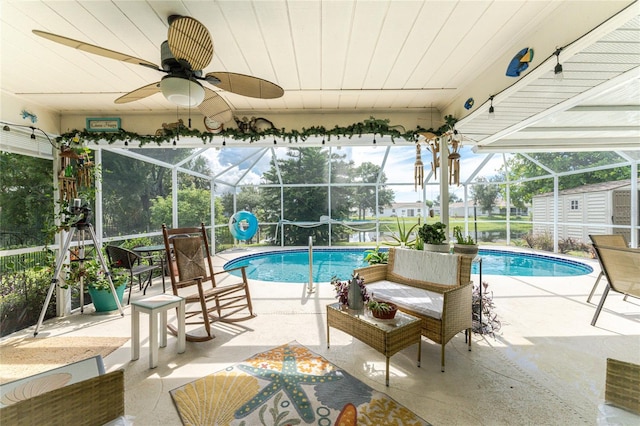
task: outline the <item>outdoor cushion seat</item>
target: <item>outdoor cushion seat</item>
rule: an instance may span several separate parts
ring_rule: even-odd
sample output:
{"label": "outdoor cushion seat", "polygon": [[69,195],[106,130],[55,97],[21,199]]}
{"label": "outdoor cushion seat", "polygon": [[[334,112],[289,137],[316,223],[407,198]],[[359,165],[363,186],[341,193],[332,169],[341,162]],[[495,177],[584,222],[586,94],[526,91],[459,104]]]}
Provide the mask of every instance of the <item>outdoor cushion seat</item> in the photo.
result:
{"label": "outdoor cushion seat", "polygon": [[469,350],[471,350],[472,304],[471,257],[393,247],[389,249],[388,263],[372,265],[354,270],[364,281],[367,291],[377,299],[396,303],[403,312],[420,318],[422,323],[422,335],[433,341],[441,346],[441,372],[445,370],[445,346],[458,332],[466,331]]}
{"label": "outdoor cushion seat", "polygon": [[370,295],[373,294],[374,298],[394,303],[401,309],[410,310],[418,314],[424,315],[438,319],[442,318],[444,298],[444,294],[393,282],[384,280],[367,285],[367,289]]}

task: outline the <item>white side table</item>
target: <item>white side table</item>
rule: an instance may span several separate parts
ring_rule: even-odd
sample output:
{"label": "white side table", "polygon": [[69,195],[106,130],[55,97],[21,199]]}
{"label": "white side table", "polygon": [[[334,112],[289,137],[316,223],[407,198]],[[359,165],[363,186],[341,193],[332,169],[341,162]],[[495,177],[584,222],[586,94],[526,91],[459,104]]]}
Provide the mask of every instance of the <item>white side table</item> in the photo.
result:
{"label": "white side table", "polygon": [[[141,311],[149,315],[149,368],[153,368],[157,367],[158,359],[158,347],[166,347],[167,343],[167,313],[169,309],[178,308],[177,318],[178,322],[178,353],[184,353],[186,346],[185,321],[185,303],[184,298],[177,296],[164,294],[154,296],[141,299],[131,302],[132,310],[131,330],[132,334],[132,360],[136,360],[139,358],[140,346],[140,339],[139,320]],[[160,345],[158,345],[158,337],[160,333]],[[158,315],[160,318],[160,324],[158,324]]]}

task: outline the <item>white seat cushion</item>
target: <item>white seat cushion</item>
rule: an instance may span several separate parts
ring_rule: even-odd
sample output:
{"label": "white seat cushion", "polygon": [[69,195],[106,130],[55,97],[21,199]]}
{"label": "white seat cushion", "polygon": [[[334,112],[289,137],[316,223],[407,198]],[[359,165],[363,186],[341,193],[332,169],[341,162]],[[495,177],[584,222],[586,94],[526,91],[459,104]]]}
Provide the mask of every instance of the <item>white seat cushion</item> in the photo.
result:
{"label": "white seat cushion", "polygon": [[438,319],[442,317],[444,298],[442,294],[435,292],[389,281],[384,280],[365,285],[370,296],[373,295],[374,298],[394,303],[399,307],[412,311],[418,314],[427,316]]}

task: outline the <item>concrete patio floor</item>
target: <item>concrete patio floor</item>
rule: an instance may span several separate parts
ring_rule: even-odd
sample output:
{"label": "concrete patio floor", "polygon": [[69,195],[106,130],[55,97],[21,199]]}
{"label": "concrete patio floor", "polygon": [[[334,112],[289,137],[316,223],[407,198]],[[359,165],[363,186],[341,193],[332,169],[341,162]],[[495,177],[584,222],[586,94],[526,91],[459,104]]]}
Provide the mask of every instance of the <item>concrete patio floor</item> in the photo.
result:
{"label": "concrete patio floor", "polygon": [[[606,358],[613,358],[640,364],[640,300],[631,297],[625,302],[620,294],[610,292],[596,327],[591,327],[590,322],[605,285],[603,279],[590,305],[585,301],[600,270],[596,261],[585,259],[595,270],[589,275],[567,278],[482,276],[493,296],[502,327],[495,337],[473,334],[473,351],[467,351],[463,333],[446,345],[446,373],[439,371],[440,346],[422,338],[422,367],[416,366],[417,344],[391,357],[390,387],[384,385],[384,356],[343,332],[331,329],[331,349],[326,344],[326,305],[336,301],[330,283],[317,284],[315,293],[309,294],[305,285],[251,281],[250,285],[256,318],[236,324],[215,324],[216,339],[202,343],[187,342],[186,353],[176,355],[177,341],[170,335],[167,347],[159,350],[159,367],[148,370],[148,337],[146,315],[142,319],[142,347],[139,361],[130,361],[131,341],[105,358],[106,370],[125,369],[126,412],[137,425],[177,425],[182,424],[168,391],[219,370],[269,348],[294,341],[299,342],[378,390],[385,392],[434,425],[588,425],[597,423],[598,409],[604,398]],[[44,322],[38,336],[130,336],[130,307],[126,305],[124,319],[117,313],[99,315],[87,312]],[[235,250],[215,256],[217,266],[250,250]],[[162,292],[162,286],[157,278],[148,294]],[[33,327],[10,336],[33,334]],[[143,296],[134,290],[132,298]]]}

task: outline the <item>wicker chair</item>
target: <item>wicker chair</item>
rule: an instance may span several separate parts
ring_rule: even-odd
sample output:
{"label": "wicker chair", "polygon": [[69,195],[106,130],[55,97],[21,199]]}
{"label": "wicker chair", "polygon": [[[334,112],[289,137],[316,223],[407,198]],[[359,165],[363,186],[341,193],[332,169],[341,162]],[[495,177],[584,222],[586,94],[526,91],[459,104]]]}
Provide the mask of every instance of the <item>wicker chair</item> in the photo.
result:
{"label": "wicker chair", "polygon": [[599,259],[604,275],[607,279],[608,283],[604,291],[591,323],[592,327],[595,325],[610,289],[625,295],[631,295],[635,297],[640,297],[640,250],[630,248],[606,246],[595,243],[597,236],[590,236],[594,244],[594,248]]}
{"label": "wicker chair", "polygon": [[[590,235],[590,238],[594,246],[597,245],[626,248],[628,245],[623,235],[621,234],[607,234],[605,235]],[[601,268],[601,271],[596,280],[587,300],[587,303],[590,303],[593,296],[598,285],[600,281],[604,275],[603,268]],[[626,301],[626,295],[625,298]]]}
{"label": "wicker chair", "polygon": [[[443,300],[443,309],[442,316],[438,318],[419,313],[416,309],[410,309],[399,305],[399,309],[422,320],[421,334],[441,346],[441,371],[445,372],[445,345],[460,332],[465,331],[468,338],[468,350],[471,351],[472,305],[472,290],[473,284],[470,280],[472,257],[455,255],[459,257],[457,268],[454,278],[456,285],[443,285],[425,280],[420,281],[403,276],[401,272],[396,269],[397,259],[400,249],[389,248],[388,264],[377,264],[353,270],[364,279],[366,285],[380,281],[389,281],[408,285],[442,294]],[[419,257],[429,257],[435,253],[408,250],[408,253]]]}
{"label": "wicker chair", "polygon": [[[116,246],[110,245],[105,247],[111,269],[124,269],[128,270],[130,276],[129,293],[127,303],[130,303],[133,281],[134,277],[138,277],[139,288],[145,293],[147,288],[151,283],[154,270],[162,268],[160,264],[143,264],[142,262],[145,258],[130,250]],[[148,274],[144,281],[144,289],[142,278],[143,274]]]}
{"label": "wicker chair", "polygon": [[[209,247],[205,226],[201,223],[201,227],[168,229],[164,224],[162,229],[166,252],[173,255],[168,260],[168,268],[174,294],[185,297],[186,309],[186,325],[204,324],[205,336],[198,335],[187,332],[187,341],[206,341],[214,338],[211,329],[211,323],[216,321],[227,322],[235,322],[242,321],[255,317],[253,312],[249,288],[244,267],[234,269],[227,271],[214,272]],[[240,280],[227,272],[238,270],[242,273]],[[169,330],[174,334],[178,331],[170,325]]]}
{"label": "wicker chair", "polygon": [[117,370],[110,373],[101,375],[47,392],[2,408],[0,412],[0,424],[13,426],[30,425],[102,425],[114,420],[125,414],[124,393],[124,370]]}
{"label": "wicker chair", "polygon": [[[606,374],[605,399],[606,403],[633,413],[640,416],[640,365],[609,358],[607,357]],[[634,421],[640,421],[640,418],[635,418]],[[619,425],[624,423],[615,423]]]}

